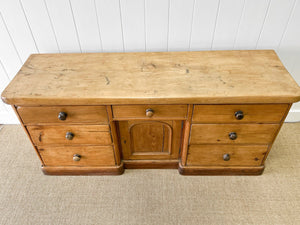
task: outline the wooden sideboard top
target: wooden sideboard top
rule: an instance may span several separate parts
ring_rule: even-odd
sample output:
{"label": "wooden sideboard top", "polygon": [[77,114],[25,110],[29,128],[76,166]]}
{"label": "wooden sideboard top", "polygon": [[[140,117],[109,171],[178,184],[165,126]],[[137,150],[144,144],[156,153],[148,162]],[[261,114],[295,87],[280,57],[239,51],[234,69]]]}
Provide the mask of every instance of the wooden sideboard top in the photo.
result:
{"label": "wooden sideboard top", "polygon": [[182,103],[189,104],[250,103],[288,103],[300,101],[300,88],[284,67],[273,50],[244,50],[242,51],[213,51],[189,52],[123,53],[46,54],[35,54],[31,55],[21,69],[2,94],[2,100],[8,104],[21,105],[38,105],[127,104],[178,104]]}

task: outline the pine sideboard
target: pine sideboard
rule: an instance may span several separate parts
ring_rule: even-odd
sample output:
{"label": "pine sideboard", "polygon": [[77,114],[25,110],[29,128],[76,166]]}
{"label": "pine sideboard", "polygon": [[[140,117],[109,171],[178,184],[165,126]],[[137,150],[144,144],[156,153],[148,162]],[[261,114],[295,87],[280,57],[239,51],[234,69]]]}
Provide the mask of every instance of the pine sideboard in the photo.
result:
{"label": "pine sideboard", "polygon": [[136,169],[141,168],[169,168],[178,169],[180,174],[187,175],[260,175],[263,171],[266,158],[292,104],[300,100],[300,88],[284,67],[273,50],[245,50],[239,51],[170,52],[142,53],[32,54],[2,94],[2,100],[13,107],[41,162],[43,174],[54,175],[113,175],[122,174],[126,168]]}

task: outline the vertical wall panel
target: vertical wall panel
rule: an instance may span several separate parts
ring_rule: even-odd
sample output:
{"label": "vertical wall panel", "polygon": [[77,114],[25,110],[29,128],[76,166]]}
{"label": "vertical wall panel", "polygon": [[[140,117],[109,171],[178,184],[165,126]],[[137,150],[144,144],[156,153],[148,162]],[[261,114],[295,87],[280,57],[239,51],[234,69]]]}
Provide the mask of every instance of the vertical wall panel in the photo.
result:
{"label": "vertical wall panel", "polygon": [[187,50],[189,49],[191,33],[192,24],[194,7],[195,0],[188,0],[184,1],[180,0],[170,0],[169,19],[169,31],[168,46],[168,50],[173,51]]}
{"label": "vertical wall panel", "polygon": [[281,42],[277,51],[279,55],[285,66],[286,66],[290,73],[292,73],[294,77],[300,86],[300,1],[298,0],[296,4],[285,32]]}
{"label": "vertical wall panel", "polygon": [[278,46],[281,40],[284,31],[287,25],[288,19],[294,4],[295,0],[285,0],[284,2],[281,0],[272,0],[270,4],[269,10],[265,20],[264,26],[263,26],[260,37],[257,44],[257,48],[262,49],[268,49],[272,48],[276,49]]}
{"label": "vertical wall panel", "polygon": [[102,47],[101,40],[98,23],[96,10],[94,2],[94,0],[71,0],[71,5],[73,12],[77,30],[81,47],[82,52],[98,52],[102,51]]}
{"label": "vertical wall panel", "polygon": [[146,46],[146,51],[167,51],[168,33],[168,23],[169,15],[168,17],[169,5],[169,0],[145,0],[145,12]]}
{"label": "vertical wall panel", "polygon": [[[8,113],[5,107],[3,102],[1,100],[0,105],[0,115],[1,117],[1,113]],[[0,82],[2,82],[1,79]],[[0,123],[1,125],[1,121]]]}
{"label": "vertical wall panel", "polygon": [[219,8],[219,14],[218,14],[215,33],[213,39],[212,49],[232,49],[234,45],[236,35],[238,31],[240,19],[243,11],[244,3],[245,0],[221,0]]}
{"label": "vertical wall panel", "polygon": [[120,9],[119,0],[97,0],[95,1],[98,18],[98,22],[100,30],[102,43],[102,47],[104,52],[120,52],[124,51],[123,41],[122,26],[120,11]]}
{"label": "vertical wall panel", "polygon": [[6,71],[10,79],[12,79],[20,68],[22,64],[21,60],[18,55],[14,46],[7,29],[1,13],[0,14],[0,60],[3,64],[4,68]]}
{"label": "vertical wall panel", "polygon": [[[8,120],[11,123],[18,123],[18,120],[15,114],[10,106],[6,104],[1,101],[0,104],[0,124],[3,123],[7,123]],[[7,73],[4,68],[3,65],[3,64],[0,60],[0,94],[8,84],[9,83],[9,79]]]}
{"label": "vertical wall panel", "polygon": [[195,3],[194,15],[193,20],[192,28],[191,41],[190,46],[192,50],[211,50],[212,40],[214,33],[216,21],[219,5],[220,0],[213,0],[209,1],[205,0],[196,0]]}
{"label": "vertical wall panel", "polygon": [[17,50],[23,63],[31,53],[36,53],[37,49],[35,45],[34,40],[29,27],[21,5],[18,0],[11,0],[7,1],[0,1],[0,7],[3,18]]}
{"label": "vertical wall panel", "polygon": [[236,49],[252,49],[256,47],[256,44],[260,34],[264,21],[264,19],[266,14],[271,0],[246,0],[244,12],[241,19],[234,47]]}
{"label": "vertical wall panel", "polygon": [[145,8],[144,1],[142,0],[120,0],[121,8],[122,23],[123,29],[124,43],[125,51],[145,51],[146,48],[145,44],[145,12],[144,14]]}
{"label": "vertical wall panel", "polygon": [[[107,52],[154,51],[183,51],[231,49],[275,49],[288,70],[300,85],[300,0],[184,0],[32,0],[0,0],[0,63],[0,92],[6,85],[13,78],[29,55],[38,52],[45,53],[68,52],[96,52],[103,51]],[[5,115],[12,111],[10,107],[0,103],[0,114]],[[300,108],[300,104],[295,104],[293,108],[298,112]],[[15,121],[14,117],[7,118],[8,123]]]}
{"label": "vertical wall panel", "polygon": [[47,10],[46,6],[44,1],[40,0],[20,0],[23,6],[25,13],[26,16],[30,25],[33,35],[40,53],[54,52],[52,53],[59,52],[59,50],[57,44],[56,39],[49,16]]}
{"label": "vertical wall panel", "polygon": [[[5,70],[4,69],[2,62],[0,60],[0,93],[2,93],[2,92],[8,84],[9,83],[9,79],[8,78]],[[2,113],[8,113],[7,109],[6,109],[5,105],[1,100],[0,102],[0,115],[2,111]]]}
{"label": "vertical wall panel", "polygon": [[81,52],[80,48],[73,18],[72,13],[70,6],[69,0],[45,0],[46,4],[53,26],[54,31],[56,35],[57,41],[61,52]]}

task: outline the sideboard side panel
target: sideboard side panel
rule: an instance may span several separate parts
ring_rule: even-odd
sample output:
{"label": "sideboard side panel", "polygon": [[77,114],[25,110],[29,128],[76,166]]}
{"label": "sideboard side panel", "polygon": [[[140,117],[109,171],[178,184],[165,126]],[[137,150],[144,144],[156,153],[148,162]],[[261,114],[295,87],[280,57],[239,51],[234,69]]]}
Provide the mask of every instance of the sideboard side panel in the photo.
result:
{"label": "sideboard side panel", "polygon": [[282,121],[281,119],[280,124],[278,128],[273,137],[273,139],[271,143],[269,145],[267,153],[266,153],[264,158],[262,162],[262,165],[264,165],[264,163],[267,158],[269,153],[276,138],[278,134],[281,129],[282,126],[289,111],[292,105],[293,104],[289,104],[289,105],[283,117],[282,116]]}
{"label": "sideboard side panel", "polygon": [[189,106],[188,104],[188,116],[184,123],[184,128],[182,142],[182,147],[181,160],[181,164],[185,166],[186,165],[188,149],[190,135],[191,125],[192,118],[194,105],[190,104]]}
{"label": "sideboard side panel", "polygon": [[120,150],[119,145],[119,141],[118,137],[117,128],[115,122],[113,120],[112,107],[113,106],[109,105],[107,107],[106,105],[108,115],[109,123],[111,131],[112,140],[113,140],[114,151],[115,155],[116,165],[120,165],[121,163]]}
{"label": "sideboard side panel", "polygon": [[12,105],[12,107],[14,111],[17,116],[19,121],[23,128],[31,143],[42,164],[43,167],[45,165],[43,160],[42,159],[42,158],[37,148],[34,144],[32,139],[26,127],[26,125],[25,127],[22,119],[19,114],[17,110],[17,106]]}

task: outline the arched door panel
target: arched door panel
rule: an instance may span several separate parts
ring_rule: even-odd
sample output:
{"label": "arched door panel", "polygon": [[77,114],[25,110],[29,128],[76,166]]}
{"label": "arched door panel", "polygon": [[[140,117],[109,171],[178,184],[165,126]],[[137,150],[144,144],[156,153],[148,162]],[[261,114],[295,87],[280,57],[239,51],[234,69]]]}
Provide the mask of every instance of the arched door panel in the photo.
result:
{"label": "arched door panel", "polygon": [[180,147],[181,131],[182,125],[182,121],[119,121],[120,138],[122,147],[123,159],[177,159],[179,154]]}

